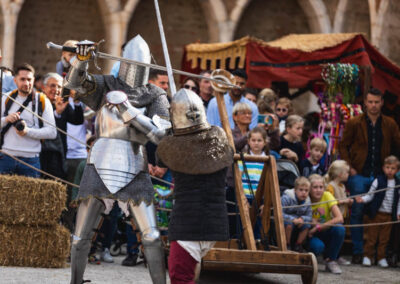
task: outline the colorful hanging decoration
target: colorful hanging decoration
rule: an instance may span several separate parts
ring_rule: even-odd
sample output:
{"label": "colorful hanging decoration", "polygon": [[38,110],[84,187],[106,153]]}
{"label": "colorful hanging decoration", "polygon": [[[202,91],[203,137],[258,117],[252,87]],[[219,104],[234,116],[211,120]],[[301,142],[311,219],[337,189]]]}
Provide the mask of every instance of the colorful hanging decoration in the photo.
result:
{"label": "colorful hanging decoration", "polygon": [[323,69],[321,74],[322,78],[326,84],[326,94],[329,100],[335,102],[340,94],[341,94],[343,104],[348,104],[354,102],[359,75],[359,69],[358,65],[354,64],[342,63],[337,63],[335,64],[327,64]]}
{"label": "colorful hanging decoration", "polygon": [[319,137],[325,137],[328,143],[326,165],[327,168],[330,163],[338,158],[338,148],[344,127],[347,122],[351,117],[356,116],[362,113],[361,105],[354,104],[357,86],[359,79],[359,67],[355,64],[335,63],[337,64],[327,64],[323,69],[321,74],[322,78],[326,85],[324,93],[319,94],[319,102],[321,107],[320,124],[320,129],[323,129],[318,134]]}

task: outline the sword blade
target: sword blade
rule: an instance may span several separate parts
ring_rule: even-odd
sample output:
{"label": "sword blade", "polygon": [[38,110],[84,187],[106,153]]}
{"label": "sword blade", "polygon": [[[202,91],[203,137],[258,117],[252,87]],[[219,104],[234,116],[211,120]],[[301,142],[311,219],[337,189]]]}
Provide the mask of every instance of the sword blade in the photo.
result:
{"label": "sword blade", "polygon": [[[95,56],[99,58],[117,61],[124,62],[141,66],[148,67],[158,70],[167,71],[167,68],[163,66],[149,63],[145,63],[138,61],[125,58],[118,56],[116,56],[102,52],[95,52]],[[215,79],[211,77],[208,77],[176,69],[172,69],[173,73],[194,78],[208,80],[216,83],[225,85],[231,88],[240,88],[240,87],[221,80]],[[52,42],[47,42],[47,49],[53,49],[64,50],[64,47],[62,45],[58,45]]]}
{"label": "sword blade", "polygon": [[[112,60],[124,62],[141,66],[148,67],[159,70],[166,71],[168,69],[164,66],[149,63],[145,63],[138,61],[124,58],[119,56],[115,56],[105,53],[101,52],[97,52],[96,54],[99,58]],[[201,79],[203,79],[228,86],[232,88],[241,88],[237,86],[217,79],[216,79],[184,71],[175,69],[171,69],[173,73],[190,77]]]}

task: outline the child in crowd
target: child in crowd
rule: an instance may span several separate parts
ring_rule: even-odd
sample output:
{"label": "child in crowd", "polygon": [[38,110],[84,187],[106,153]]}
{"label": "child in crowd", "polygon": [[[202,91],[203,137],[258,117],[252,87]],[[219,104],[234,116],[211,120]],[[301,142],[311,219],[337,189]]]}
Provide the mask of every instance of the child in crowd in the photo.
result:
{"label": "child in crowd", "polygon": [[[242,173],[243,188],[246,196],[250,204],[253,198],[253,195],[251,191],[253,188],[254,195],[258,185],[261,175],[263,169],[264,163],[256,162],[246,162],[245,165],[250,178],[247,177],[243,164],[240,160],[239,164],[239,168]],[[245,145],[244,152],[251,155],[266,156],[269,152],[267,140],[267,134],[265,130],[261,127],[256,127],[249,131],[248,138],[248,145]],[[250,188],[251,183],[251,190]]]}
{"label": "child in crowd", "polygon": [[276,102],[275,112],[278,117],[280,122],[279,125],[280,132],[282,133],[284,132],[286,128],[285,125],[287,117],[293,114],[293,107],[291,101],[287,98],[285,97],[283,98],[278,99],[277,104]]}
{"label": "child in crowd", "polygon": [[[400,220],[400,204],[399,200],[400,190],[400,180],[395,177],[395,174],[399,171],[400,161],[394,156],[385,157],[383,168],[383,175],[379,175],[373,182],[368,193],[372,194],[356,197],[356,203],[369,203],[366,207],[366,212],[369,218],[368,223],[381,223]],[[386,248],[389,241],[392,225],[388,224],[379,226],[379,230],[377,227],[366,227],[365,233],[365,237],[363,265],[367,266],[371,266],[373,260],[375,255],[375,246],[377,242],[377,255],[378,265],[381,267],[389,267],[385,257],[386,253]],[[372,193],[376,190],[383,189],[388,187],[389,189],[385,191],[381,191],[377,193]]]}
{"label": "child in crowd", "polygon": [[310,155],[308,158],[304,159],[300,162],[300,174],[303,176],[307,177],[313,174],[325,175],[325,170],[323,166],[320,162],[326,150],[327,146],[327,144],[324,139],[317,137],[313,139],[312,139],[310,143]]}
{"label": "child in crowd", "polygon": [[[291,245],[292,232],[295,230],[299,232],[298,235],[297,240],[293,249],[295,251],[300,252],[304,252],[303,244],[308,234],[309,228],[312,226],[309,224],[304,224],[304,222],[309,223],[312,221],[312,215],[311,206],[303,206],[305,207],[293,208],[283,208],[283,215],[285,227],[285,232],[289,251],[291,248],[290,243]],[[305,177],[300,177],[295,180],[295,188],[286,190],[281,198],[281,202],[283,207],[288,206],[306,204],[310,204],[309,192],[310,188],[310,184],[309,180]]]}
{"label": "child in crowd", "polygon": [[301,141],[304,123],[304,119],[297,115],[290,115],[286,121],[286,133],[281,136],[280,150],[279,153],[283,158],[291,160],[297,164],[297,166],[304,156],[304,150]]}
{"label": "child in crowd", "polygon": [[333,195],[325,190],[325,186],[323,177],[317,174],[314,174],[309,177],[310,183],[310,195],[311,203],[318,203],[311,206],[313,219],[316,224],[309,232],[310,242],[309,241],[310,250],[316,255],[323,254],[325,258],[326,270],[335,274],[341,274],[342,271],[339,265],[344,260],[338,257],[338,256],[344,241],[345,233],[344,227],[340,226],[331,226],[343,223],[343,217]]}
{"label": "child in crowd", "polygon": [[[256,206],[253,203],[258,185],[263,169],[264,163],[260,162],[252,162],[246,161],[244,166],[241,161],[238,162],[239,168],[242,173],[242,182],[245,195],[249,203],[253,206]],[[248,138],[248,144],[243,151],[250,155],[259,156],[266,156],[269,152],[267,141],[267,134],[265,130],[261,127],[256,127],[249,131]],[[261,221],[258,217],[254,231],[255,239],[260,239],[261,237],[260,231],[261,227]]]}
{"label": "child in crowd", "polygon": [[336,199],[341,199],[337,201],[340,211],[345,219],[348,215],[348,208],[353,204],[353,199],[349,198],[346,199],[347,195],[346,194],[346,189],[344,184],[348,179],[349,175],[350,167],[346,161],[342,160],[335,160],[330,166],[328,170],[328,174],[326,180],[328,183],[326,190],[332,194]]}

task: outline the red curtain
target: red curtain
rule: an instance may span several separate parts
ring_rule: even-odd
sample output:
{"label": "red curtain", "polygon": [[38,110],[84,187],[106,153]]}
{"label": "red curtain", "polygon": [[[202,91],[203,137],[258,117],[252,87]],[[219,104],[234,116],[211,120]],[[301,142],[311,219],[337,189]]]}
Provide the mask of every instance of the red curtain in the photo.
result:
{"label": "red curtain", "polygon": [[[297,50],[281,50],[283,49],[267,46],[262,46],[254,42],[250,42],[247,46],[246,65],[246,70],[249,78],[247,84],[249,87],[258,88],[270,87],[272,81],[287,81],[290,87],[298,88],[306,86],[309,81],[321,79],[321,72],[324,64],[329,63],[354,63],[360,66],[370,66],[372,73],[372,86],[377,88],[384,92],[387,90],[397,95],[400,94],[400,68],[395,65],[377,51],[363,36],[359,35],[334,47],[327,48],[311,52],[305,52]],[[398,101],[400,104],[400,95]]]}

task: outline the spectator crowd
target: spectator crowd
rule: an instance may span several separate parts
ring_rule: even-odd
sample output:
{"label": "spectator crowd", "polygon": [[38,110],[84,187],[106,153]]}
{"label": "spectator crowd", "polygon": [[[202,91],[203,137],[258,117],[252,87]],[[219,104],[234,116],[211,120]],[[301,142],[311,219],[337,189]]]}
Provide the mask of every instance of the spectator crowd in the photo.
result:
{"label": "spectator crowd", "polygon": [[[342,247],[347,235],[352,245],[352,263],[370,266],[376,263],[381,267],[396,266],[400,250],[400,224],[390,222],[400,220],[400,163],[397,157],[400,146],[400,134],[398,125],[392,118],[382,113],[383,97],[381,90],[371,88],[363,99],[364,113],[350,119],[345,125],[338,147],[338,159],[332,161],[326,158],[330,136],[312,138],[318,129],[304,129],[313,123],[308,116],[301,116],[295,113],[290,97],[272,89],[255,90],[246,88],[247,76],[245,70],[233,70],[238,88],[230,90],[223,96],[234,141],[236,151],[256,156],[272,155],[280,163],[290,164],[296,170],[291,182],[285,173],[279,176],[285,231],[288,249],[300,252],[309,251],[322,256],[328,271],[340,274],[342,265],[351,265],[343,256]],[[69,70],[69,61],[74,55],[63,50],[60,61],[54,64],[55,71],[38,77],[33,67],[28,64],[17,66],[14,71],[4,69],[1,108],[0,173],[50,178],[45,175],[15,160],[14,157],[32,166],[57,177],[78,185],[92,143],[96,134],[93,128],[94,113],[75,97],[74,91],[63,88],[63,79]],[[96,244],[92,248],[90,261],[96,264],[100,261],[113,262],[110,249],[122,213],[115,202],[113,209],[101,226],[96,243],[102,244],[100,260],[96,257]],[[221,119],[210,81],[186,78],[181,86],[198,94],[205,106],[208,120],[211,125],[221,126]],[[264,165],[256,162],[240,162],[239,167],[242,173],[243,190],[251,206]],[[156,145],[148,143],[146,147],[149,162],[148,171],[154,178],[154,184],[165,185],[160,179],[171,182],[171,175],[168,169],[157,166],[155,157]],[[67,208],[62,215],[61,222],[73,233],[78,187],[68,186]],[[132,226],[126,225],[127,255],[122,265],[132,266],[136,265],[139,253],[138,242]],[[231,169],[226,180],[226,197],[228,201],[228,211],[235,212],[235,186]],[[163,72],[152,70],[148,82],[168,91],[168,76]],[[231,238],[237,238],[241,227],[236,217],[229,217]],[[256,240],[261,238],[261,220],[257,220],[254,231]],[[201,75],[210,78],[212,71],[202,71]],[[379,226],[361,226],[376,223],[386,223]],[[65,45],[74,46],[76,41],[67,41]],[[353,225],[347,232],[343,224]]]}

